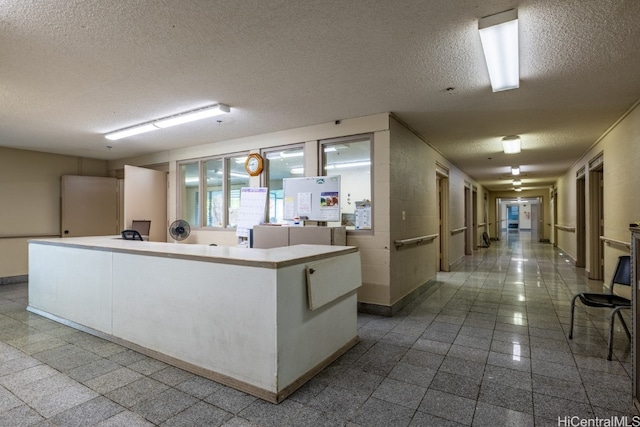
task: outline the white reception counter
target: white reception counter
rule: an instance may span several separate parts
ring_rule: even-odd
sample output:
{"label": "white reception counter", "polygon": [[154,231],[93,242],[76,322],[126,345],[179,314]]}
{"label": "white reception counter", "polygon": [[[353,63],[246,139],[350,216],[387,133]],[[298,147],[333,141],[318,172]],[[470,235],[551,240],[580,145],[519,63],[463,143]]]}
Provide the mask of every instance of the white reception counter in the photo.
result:
{"label": "white reception counter", "polygon": [[302,245],[269,249],[254,249],[152,242],[128,241],[109,236],[34,240],[29,244],[29,311],[36,313],[121,344],[166,362],[273,402],[279,402],[357,342],[357,311],[356,290],[361,284],[361,266],[358,248],[314,245]]}

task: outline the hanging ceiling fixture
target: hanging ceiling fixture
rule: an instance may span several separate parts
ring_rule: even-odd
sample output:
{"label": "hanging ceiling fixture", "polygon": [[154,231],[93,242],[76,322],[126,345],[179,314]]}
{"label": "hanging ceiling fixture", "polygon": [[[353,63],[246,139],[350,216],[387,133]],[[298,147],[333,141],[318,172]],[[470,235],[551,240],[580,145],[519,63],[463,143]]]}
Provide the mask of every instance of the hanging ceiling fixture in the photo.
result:
{"label": "hanging ceiling fixture", "polygon": [[519,62],[518,39],[518,18],[516,8],[479,19],[478,24],[479,32],[493,92],[519,88]]}
{"label": "hanging ceiling fixture", "polygon": [[520,173],[520,167],[518,166],[514,166],[510,169],[512,170],[512,175],[515,176],[519,175]]}
{"label": "hanging ceiling fixture", "polygon": [[228,113],[230,112],[230,106],[223,104],[218,104],[201,108],[154,120],[130,127],[105,134],[105,138],[112,140],[116,140],[139,134],[190,122],[215,116]]}
{"label": "hanging ceiling fixture", "polygon": [[516,154],[521,152],[521,143],[520,136],[514,135],[509,135],[511,136],[506,136],[502,138],[503,150],[505,154]]}

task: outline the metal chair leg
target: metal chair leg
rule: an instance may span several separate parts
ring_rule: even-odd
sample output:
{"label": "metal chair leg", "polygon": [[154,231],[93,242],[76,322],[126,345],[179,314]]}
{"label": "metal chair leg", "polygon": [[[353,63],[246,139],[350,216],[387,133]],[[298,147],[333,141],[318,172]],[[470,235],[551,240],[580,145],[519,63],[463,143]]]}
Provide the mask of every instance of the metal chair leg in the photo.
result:
{"label": "metal chair leg", "polygon": [[608,353],[607,360],[611,361],[612,359],[612,345],[613,335],[614,329],[615,315],[618,309],[615,309],[611,312],[609,329],[608,348]]}
{"label": "metal chair leg", "polygon": [[613,309],[611,313],[609,332],[609,348],[607,360],[612,360],[612,352],[614,325],[615,317],[616,313],[620,317],[623,328],[630,340],[631,336],[625,321],[621,315],[620,310],[624,309],[628,309],[630,307],[618,307]]}
{"label": "metal chair leg", "polygon": [[572,339],[573,337],[574,318],[575,306],[575,302],[579,295],[575,295],[572,300],[571,305],[571,317],[570,324],[569,339]]}
{"label": "metal chair leg", "polygon": [[620,320],[628,338],[631,340],[631,335],[625,320],[624,319],[620,311],[622,309],[631,309],[628,307],[620,307],[617,309],[617,313]]}

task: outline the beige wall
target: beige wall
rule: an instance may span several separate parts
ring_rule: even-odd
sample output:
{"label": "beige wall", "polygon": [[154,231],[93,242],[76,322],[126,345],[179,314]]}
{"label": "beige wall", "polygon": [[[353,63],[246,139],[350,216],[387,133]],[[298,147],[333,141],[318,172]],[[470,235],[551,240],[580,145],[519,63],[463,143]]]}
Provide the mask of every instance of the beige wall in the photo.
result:
{"label": "beige wall", "polygon": [[437,240],[417,245],[409,245],[396,250],[394,240],[414,238],[438,233],[437,195],[434,150],[395,120],[391,119],[391,141],[389,161],[390,173],[390,186],[387,198],[390,209],[390,240],[389,244],[391,275],[390,290],[390,300],[385,304],[393,304],[421,285],[434,278],[436,274],[436,260]]}
{"label": "beige wall", "polygon": [[[107,162],[98,160],[50,154],[0,147],[0,219],[0,278],[5,277],[28,275],[27,249],[29,236],[60,236],[60,181],[62,175],[107,176]],[[26,236],[17,238],[9,238],[9,236]]]}
{"label": "beige wall", "polygon": [[[604,235],[609,238],[625,242],[630,242],[629,224],[640,220],[640,199],[637,195],[640,184],[640,133],[640,107],[637,102],[614,126],[557,181],[558,197],[558,224],[572,226],[576,226],[576,174],[584,166],[586,173],[586,207],[590,205],[589,186],[589,161],[601,153],[603,154],[604,175]],[[627,249],[615,245],[609,246],[605,245],[605,283],[612,276],[617,257],[628,253]],[[576,255],[575,233],[563,233],[558,231],[558,246],[575,259]],[[590,252],[589,241],[591,236],[590,229],[591,219],[587,208],[587,243],[586,270],[591,269],[589,256]]]}

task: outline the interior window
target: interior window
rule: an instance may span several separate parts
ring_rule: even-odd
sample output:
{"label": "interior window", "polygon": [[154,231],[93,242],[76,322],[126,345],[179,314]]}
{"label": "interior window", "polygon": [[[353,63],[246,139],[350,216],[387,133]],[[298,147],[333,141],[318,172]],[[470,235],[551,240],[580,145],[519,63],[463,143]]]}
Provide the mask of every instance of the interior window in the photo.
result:
{"label": "interior window", "polygon": [[269,190],[269,199],[268,214],[269,222],[282,224],[288,222],[283,219],[284,208],[283,185],[283,179],[288,178],[304,176],[304,146],[298,146],[296,147],[285,147],[273,150],[263,152],[263,155],[268,159],[269,163],[267,182]]}
{"label": "interior window", "polygon": [[341,186],[340,203],[341,223],[329,223],[329,225],[344,225],[349,230],[370,230],[372,226],[372,187],[371,183],[372,161],[372,135],[367,135],[345,139],[324,141],[320,144],[323,174],[328,176],[341,175]]}
{"label": "interior window", "polygon": [[224,190],[223,186],[224,180],[224,162],[222,158],[205,161],[204,173],[206,177],[206,194],[204,203],[205,209],[205,226],[210,227],[224,227]]}
{"label": "interior window", "polygon": [[229,192],[228,197],[228,227],[236,227],[238,212],[240,205],[240,196],[242,187],[249,187],[249,176],[245,169],[245,161],[247,157],[246,155],[242,156],[230,157],[228,163],[229,173],[227,179]]}
{"label": "interior window", "polygon": [[199,163],[197,162],[184,164],[180,165],[181,181],[181,218],[193,225],[198,226],[200,222],[199,214],[200,210],[199,186],[200,184]]}

